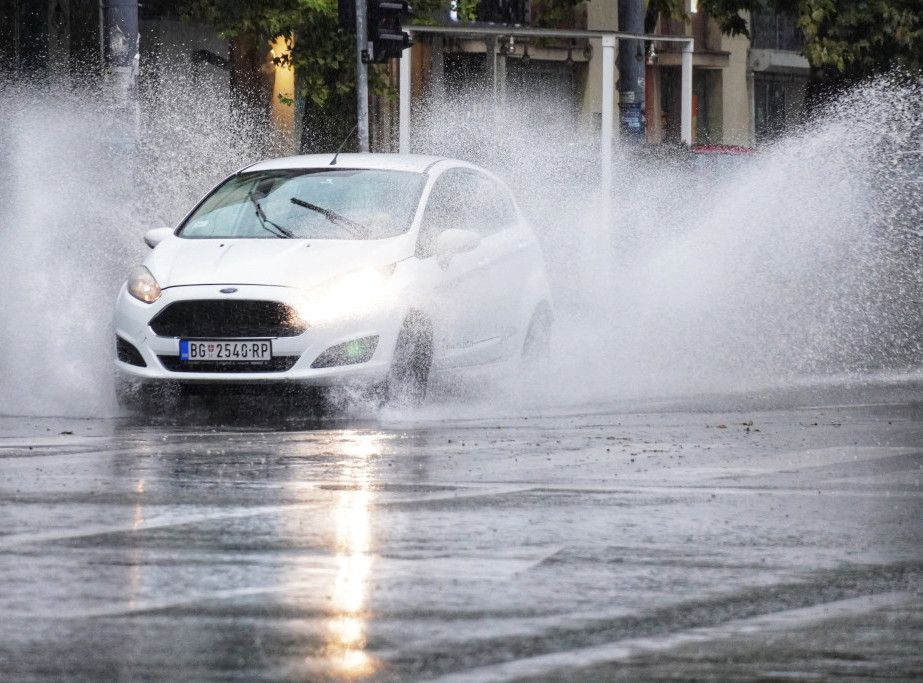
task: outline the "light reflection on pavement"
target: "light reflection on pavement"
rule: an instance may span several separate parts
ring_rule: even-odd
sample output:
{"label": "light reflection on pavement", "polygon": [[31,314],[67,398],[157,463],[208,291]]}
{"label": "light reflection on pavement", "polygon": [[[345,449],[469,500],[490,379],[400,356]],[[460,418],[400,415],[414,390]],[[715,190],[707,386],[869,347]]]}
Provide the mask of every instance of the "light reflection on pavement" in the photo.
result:
{"label": "light reflection on pavement", "polygon": [[464,415],[393,422],[244,423],[239,420],[170,424],[156,421],[0,418],[0,663],[11,680],[194,679],[345,680],[704,680],[837,677],[913,680],[923,668],[923,521],[923,387],[911,383],[749,397],[712,397],[662,405],[620,405],[528,415]]}
{"label": "light reflection on pavement", "polygon": [[337,494],[335,518],[335,557],[337,565],[336,579],[332,588],[331,615],[328,621],[323,657],[329,662],[332,674],[348,677],[354,677],[373,674],[379,664],[366,653],[366,645],[368,584],[373,564],[373,550],[371,538],[371,489],[375,482],[370,480],[368,461],[379,454],[377,434],[350,434],[340,449],[343,459],[338,483],[342,488]]}

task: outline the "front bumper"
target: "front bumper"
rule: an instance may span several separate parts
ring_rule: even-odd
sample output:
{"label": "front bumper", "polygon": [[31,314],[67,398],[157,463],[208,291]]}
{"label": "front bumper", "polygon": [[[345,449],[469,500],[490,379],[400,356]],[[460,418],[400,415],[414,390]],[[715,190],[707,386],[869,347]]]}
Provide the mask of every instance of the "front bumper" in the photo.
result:
{"label": "front bumper", "polygon": [[[306,330],[292,336],[259,335],[249,331],[245,337],[206,337],[211,341],[234,341],[242,339],[269,339],[272,344],[273,361],[261,366],[240,362],[210,365],[208,361],[195,366],[180,360],[180,339],[205,337],[188,336],[160,336],[151,328],[151,321],[171,304],[182,301],[266,301],[278,303],[298,311],[305,307],[301,291],[293,288],[252,285],[235,285],[231,294],[221,294],[222,285],[202,285],[167,288],[158,301],[148,305],[132,297],[123,284],[116,303],[115,326],[118,350],[115,366],[118,379],[133,383],[244,384],[296,383],[309,385],[368,384],[382,381],[388,372],[404,312],[392,303],[370,306],[322,321],[313,321],[305,314]],[[366,361],[329,365],[330,348],[376,337],[375,350]],[[311,367],[327,352],[327,367]]]}

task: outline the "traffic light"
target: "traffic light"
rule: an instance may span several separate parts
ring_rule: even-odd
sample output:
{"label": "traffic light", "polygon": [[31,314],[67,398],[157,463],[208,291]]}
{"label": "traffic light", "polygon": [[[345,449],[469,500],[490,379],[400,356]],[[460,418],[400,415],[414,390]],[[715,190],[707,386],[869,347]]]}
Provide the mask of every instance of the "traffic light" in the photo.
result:
{"label": "traffic light", "polygon": [[400,58],[403,50],[412,44],[409,34],[402,30],[402,17],[408,10],[407,2],[399,0],[368,0],[368,39],[370,43],[370,61],[377,63],[383,63],[393,58]]}

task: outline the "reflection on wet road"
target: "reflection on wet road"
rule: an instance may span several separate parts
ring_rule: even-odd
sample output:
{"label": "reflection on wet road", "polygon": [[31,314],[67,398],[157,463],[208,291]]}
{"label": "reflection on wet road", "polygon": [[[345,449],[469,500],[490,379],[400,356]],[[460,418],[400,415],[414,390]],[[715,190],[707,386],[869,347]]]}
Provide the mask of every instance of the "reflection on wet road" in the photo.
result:
{"label": "reflection on wet road", "polygon": [[338,483],[340,487],[335,513],[335,557],[337,565],[336,579],[332,587],[331,610],[323,654],[335,675],[354,677],[374,673],[378,664],[366,651],[366,633],[369,616],[367,604],[369,582],[373,560],[370,532],[371,499],[373,483],[368,463],[379,454],[379,434],[348,434],[340,449],[343,457]]}
{"label": "reflection on wet road", "polygon": [[418,413],[413,421],[281,423],[215,419],[177,425],[139,421],[0,418],[0,664],[11,680],[181,679],[186,680],[647,680],[881,677],[912,681],[923,669],[923,487],[923,390],[914,383],[758,397],[717,397],[667,405],[612,405],[533,416]]}

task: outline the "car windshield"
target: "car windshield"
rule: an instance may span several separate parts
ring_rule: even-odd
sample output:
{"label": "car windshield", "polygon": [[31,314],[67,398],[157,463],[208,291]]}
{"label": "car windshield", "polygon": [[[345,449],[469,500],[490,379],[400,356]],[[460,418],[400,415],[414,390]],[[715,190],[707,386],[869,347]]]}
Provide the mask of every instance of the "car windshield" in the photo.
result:
{"label": "car windshield", "polygon": [[270,238],[329,239],[379,239],[396,236],[408,230],[415,212],[424,180],[424,174],[403,171],[364,169],[325,169],[287,169],[240,173],[230,178],[213,192],[182,225],[178,234],[188,238]]}

